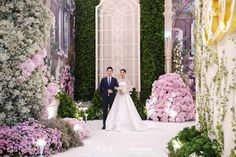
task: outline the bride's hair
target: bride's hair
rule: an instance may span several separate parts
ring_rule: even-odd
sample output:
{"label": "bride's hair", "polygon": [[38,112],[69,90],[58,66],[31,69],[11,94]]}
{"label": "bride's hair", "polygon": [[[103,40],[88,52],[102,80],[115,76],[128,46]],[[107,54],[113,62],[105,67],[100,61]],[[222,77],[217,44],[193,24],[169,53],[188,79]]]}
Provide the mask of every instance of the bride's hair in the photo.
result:
{"label": "bride's hair", "polygon": [[124,69],[120,69],[120,73],[122,71],[126,73],[126,70]]}

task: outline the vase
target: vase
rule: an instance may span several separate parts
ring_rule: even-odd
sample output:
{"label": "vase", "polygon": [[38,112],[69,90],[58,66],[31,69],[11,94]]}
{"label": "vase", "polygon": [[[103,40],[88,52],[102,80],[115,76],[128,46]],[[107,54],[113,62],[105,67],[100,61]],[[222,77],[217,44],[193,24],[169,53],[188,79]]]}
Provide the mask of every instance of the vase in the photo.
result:
{"label": "vase", "polygon": [[48,119],[55,118],[57,118],[58,107],[59,105],[59,100],[55,99],[54,100],[51,104],[49,104],[47,108],[48,114]]}

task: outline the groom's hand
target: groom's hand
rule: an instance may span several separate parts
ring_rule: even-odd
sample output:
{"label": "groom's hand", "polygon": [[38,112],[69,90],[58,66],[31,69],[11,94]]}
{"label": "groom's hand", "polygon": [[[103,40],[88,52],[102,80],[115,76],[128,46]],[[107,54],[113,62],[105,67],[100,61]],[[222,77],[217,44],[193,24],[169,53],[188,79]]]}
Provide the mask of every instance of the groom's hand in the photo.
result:
{"label": "groom's hand", "polygon": [[108,93],[110,94],[114,92],[110,89],[108,89]]}

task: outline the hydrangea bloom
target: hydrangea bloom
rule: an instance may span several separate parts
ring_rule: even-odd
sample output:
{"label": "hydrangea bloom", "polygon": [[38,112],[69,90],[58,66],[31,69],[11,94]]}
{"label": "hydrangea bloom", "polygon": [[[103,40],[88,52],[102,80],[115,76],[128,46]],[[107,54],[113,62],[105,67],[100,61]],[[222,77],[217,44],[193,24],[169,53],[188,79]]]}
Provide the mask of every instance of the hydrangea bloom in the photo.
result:
{"label": "hydrangea bloom", "polygon": [[15,156],[35,156],[39,155],[40,150],[36,143],[38,139],[43,139],[46,141],[46,145],[44,149],[44,155],[48,156],[52,154],[57,153],[62,151],[62,142],[60,141],[61,135],[62,134],[59,130],[50,128],[46,128],[35,120],[31,119],[31,120],[21,123],[19,123],[13,127],[7,126],[0,127],[0,156],[4,155]]}
{"label": "hydrangea bloom", "polygon": [[169,73],[171,74],[166,74],[159,77],[159,80],[158,80],[153,83],[152,93],[149,99],[147,100],[146,105],[148,117],[156,121],[169,122],[182,122],[192,120],[195,118],[195,109],[193,100],[189,87],[187,87],[179,75],[180,74],[173,73]]}
{"label": "hydrangea bloom", "polygon": [[39,67],[44,65],[44,60],[43,60],[46,56],[47,55],[47,51],[44,49],[46,48],[42,49],[37,51],[36,52],[32,57],[33,58],[29,58],[27,59],[22,63],[20,64],[20,68],[22,72],[23,80],[28,80],[30,77],[33,71],[37,68],[39,68]]}

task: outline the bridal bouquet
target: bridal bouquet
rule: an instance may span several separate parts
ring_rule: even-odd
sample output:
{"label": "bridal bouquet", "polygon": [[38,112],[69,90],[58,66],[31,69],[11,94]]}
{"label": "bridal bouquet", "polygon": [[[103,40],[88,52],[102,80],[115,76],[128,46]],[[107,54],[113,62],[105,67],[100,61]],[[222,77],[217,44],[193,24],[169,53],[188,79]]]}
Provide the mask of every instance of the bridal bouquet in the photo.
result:
{"label": "bridal bouquet", "polygon": [[124,89],[120,87],[115,87],[115,89],[116,89],[118,93],[123,94],[125,93]]}

